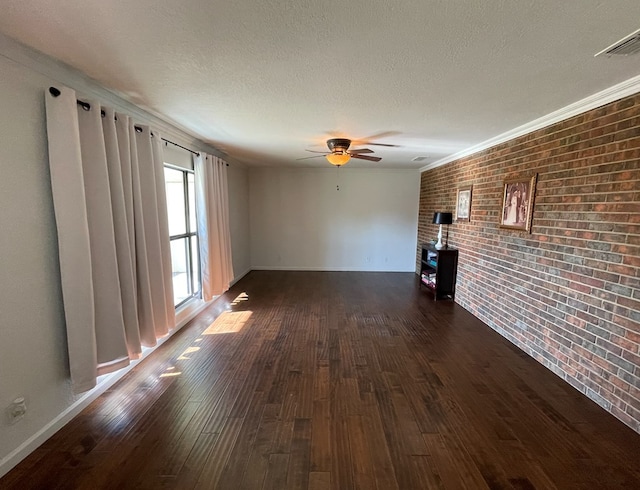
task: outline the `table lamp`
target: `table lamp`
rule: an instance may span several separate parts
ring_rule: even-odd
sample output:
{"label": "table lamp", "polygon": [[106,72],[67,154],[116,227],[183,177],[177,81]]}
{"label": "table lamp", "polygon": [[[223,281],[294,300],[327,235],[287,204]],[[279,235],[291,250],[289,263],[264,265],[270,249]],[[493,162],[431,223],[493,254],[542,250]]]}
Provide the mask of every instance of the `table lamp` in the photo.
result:
{"label": "table lamp", "polygon": [[[433,223],[439,225],[438,240],[435,246],[438,250],[443,248],[442,239],[442,224],[451,225],[453,221],[453,214],[450,212],[434,212]],[[448,248],[448,225],[447,227],[446,238],[444,248]]]}

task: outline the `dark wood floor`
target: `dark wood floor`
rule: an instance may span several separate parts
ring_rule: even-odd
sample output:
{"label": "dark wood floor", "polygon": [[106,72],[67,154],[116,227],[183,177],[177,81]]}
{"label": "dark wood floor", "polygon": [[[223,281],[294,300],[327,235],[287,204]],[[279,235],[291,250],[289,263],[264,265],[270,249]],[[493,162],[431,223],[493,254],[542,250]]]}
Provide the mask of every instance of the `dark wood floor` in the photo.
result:
{"label": "dark wood floor", "polygon": [[208,309],[1,480],[0,488],[161,489],[383,489],[573,489],[640,488],[640,437],[455,304],[435,301],[418,288],[414,274],[356,273],[252,272],[221,299],[232,306],[215,320],[214,308]]}

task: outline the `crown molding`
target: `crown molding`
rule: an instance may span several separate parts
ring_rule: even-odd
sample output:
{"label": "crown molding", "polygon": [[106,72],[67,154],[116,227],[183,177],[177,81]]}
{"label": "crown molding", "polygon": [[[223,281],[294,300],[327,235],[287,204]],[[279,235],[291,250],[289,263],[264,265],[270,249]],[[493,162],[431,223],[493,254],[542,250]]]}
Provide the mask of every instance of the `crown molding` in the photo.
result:
{"label": "crown molding", "polygon": [[230,163],[245,167],[221,151],[191,134],[189,130],[172,121],[168,120],[162,115],[148,108],[143,108],[131,102],[122,94],[107,88],[85,74],[65,63],[27,46],[12,38],[0,32],[0,56],[31,70],[47,78],[52,85],[58,84],[66,86],[76,91],[79,97],[93,98],[112,107],[116,110],[127,114],[139,123],[148,125],[159,131],[162,136],[195,151],[203,151],[221,158]]}
{"label": "crown molding", "polygon": [[421,173],[428,170],[436,168],[456,160],[469,156],[478,152],[527,134],[588,111],[634,94],[640,92],[640,75],[634,77],[546,115],[475,145],[426,165],[419,169]]}

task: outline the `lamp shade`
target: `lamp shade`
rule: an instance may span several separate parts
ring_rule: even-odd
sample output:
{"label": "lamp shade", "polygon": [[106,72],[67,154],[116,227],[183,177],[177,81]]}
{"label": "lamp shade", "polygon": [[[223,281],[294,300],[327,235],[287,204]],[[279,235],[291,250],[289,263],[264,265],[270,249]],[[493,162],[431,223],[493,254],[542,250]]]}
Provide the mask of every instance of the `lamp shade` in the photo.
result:
{"label": "lamp shade", "polygon": [[453,223],[453,213],[449,212],[436,212],[434,213],[433,222],[435,224],[444,224],[448,225]]}
{"label": "lamp shade", "polygon": [[341,166],[345,164],[349,161],[351,157],[348,153],[331,153],[327,155],[326,154],[326,159],[333,165],[337,166]]}

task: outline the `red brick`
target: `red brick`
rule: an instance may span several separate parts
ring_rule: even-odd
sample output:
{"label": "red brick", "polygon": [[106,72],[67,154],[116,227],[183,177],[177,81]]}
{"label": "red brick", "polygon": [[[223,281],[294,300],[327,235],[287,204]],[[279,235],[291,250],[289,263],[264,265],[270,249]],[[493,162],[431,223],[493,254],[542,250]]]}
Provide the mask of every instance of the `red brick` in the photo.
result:
{"label": "red brick", "polygon": [[[607,359],[607,352],[621,355],[617,362],[638,365],[640,356],[640,295],[635,294],[640,275],[640,94],[596,109],[423,173],[421,177],[420,208],[418,231],[419,243],[435,238],[437,227],[429,222],[436,209],[455,209],[457,188],[471,183],[474,187],[470,223],[456,223],[449,227],[449,242],[461,249],[456,300],[541,363],[551,367],[575,387],[585,393],[590,389],[612,405],[611,412],[638,431],[640,416],[637,407],[640,367],[620,378],[617,373],[619,366]],[[500,228],[503,180],[538,173],[538,180],[531,233]],[[614,395],[615,389],[627,392],[631,387],[635,397]],[[515,327],[516,321],[525,323],[527,330]],[[635,409],[628,403],[636,399]]]}

